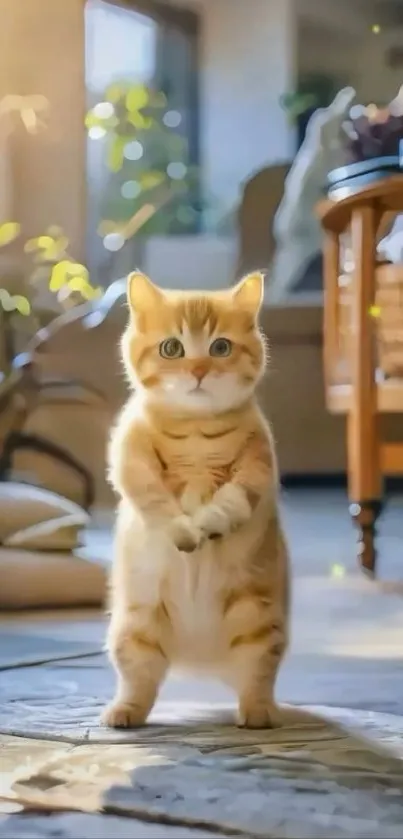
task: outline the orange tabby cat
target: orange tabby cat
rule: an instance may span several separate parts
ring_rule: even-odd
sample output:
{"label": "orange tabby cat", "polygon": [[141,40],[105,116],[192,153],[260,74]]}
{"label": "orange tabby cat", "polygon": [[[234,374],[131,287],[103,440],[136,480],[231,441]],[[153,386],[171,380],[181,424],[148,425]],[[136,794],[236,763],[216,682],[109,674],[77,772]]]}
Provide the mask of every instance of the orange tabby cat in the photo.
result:
{"label": "orange tabby cat", "polygon": [[133,273],[128,282],[130,321],[122,342],[124,364],[135,388],[113,431],[109,451],[110,479],[121,500],[118,512],[111,594],[111,619],[107,643],[118,681],[115,699],[102,715],[104,724],[115,727],[134,727],[143,724],[151,711],[161,684],[172,664],[219,677],[238,692],[240,725],[259,728],[273,725],[276,713],[273,694],[277,671],[287,645],[288,600],[287,569],[288,558],[277,510],[277,469],[270,430],[255,401],[254,391],[265,367],[265,345],[257,324],[264,282],[260,274],[249,275],[233,289],[213,293],[161,291],[143,274]]}

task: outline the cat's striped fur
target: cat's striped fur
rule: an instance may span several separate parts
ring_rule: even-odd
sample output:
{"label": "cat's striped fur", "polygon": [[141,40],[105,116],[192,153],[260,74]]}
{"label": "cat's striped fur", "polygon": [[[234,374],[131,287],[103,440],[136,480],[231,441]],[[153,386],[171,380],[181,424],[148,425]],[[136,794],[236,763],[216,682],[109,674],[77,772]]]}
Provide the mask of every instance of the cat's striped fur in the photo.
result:
{"label": "cat's striped fur", "polygon": [[239,722],[250,727],[269,727],[275,720],[274,688],[277,671],[288,642],[288,557],[277,508],[277,469],[271,432],[257,405],[254,390],[264,370],[266,351],[257,323],[264,283],[260,273],[248,276],[233,289],[214,293],[163,292],[138,272],[129,278],[128,293],[131,320],[123,339],[123,359],[136,391],[124,408],[113,431],[109,451],[110,479],[121,499],[118,510],[114,560],[111,583],[111,619],[107,642],[118,680],[116,696],[102,717],[106,725],[128,727],[142,725],[151,711],[160,685],[171,666],[187,667],[220,678],[235,689],[239,702]]}

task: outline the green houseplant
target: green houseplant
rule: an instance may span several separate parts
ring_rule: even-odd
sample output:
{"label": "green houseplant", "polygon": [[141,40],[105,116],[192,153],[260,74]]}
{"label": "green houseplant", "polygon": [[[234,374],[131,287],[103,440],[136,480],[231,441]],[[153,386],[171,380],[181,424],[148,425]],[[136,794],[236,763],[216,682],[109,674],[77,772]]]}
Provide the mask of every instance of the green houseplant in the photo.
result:
{"label": "green houseplant", "polygon": [[99,232],[107,249],[118,250],[132,237],[140,231],[144,235],[159,233],[184,233],[195,230],[201,207],[201,201],[197,166],[193,166],[187,140],[182,128],[183,118],[180,112],[170,107],[165,95],[147,86],[123,81],[110,85],[103,94],[103,99],[90,109],[86,117],[86,125],[90,141],[105,140],[106,165],[111,173],[101,198]]}

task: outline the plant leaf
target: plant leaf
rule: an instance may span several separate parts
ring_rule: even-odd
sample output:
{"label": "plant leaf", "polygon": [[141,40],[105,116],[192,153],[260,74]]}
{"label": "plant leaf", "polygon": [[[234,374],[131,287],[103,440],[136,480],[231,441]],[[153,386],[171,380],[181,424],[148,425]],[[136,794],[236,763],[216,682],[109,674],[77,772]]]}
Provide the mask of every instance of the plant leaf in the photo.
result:
{"label": "plant leaf", "polygon": [[48,235],[40,235],[36,240],[37,246],[38,248],[46,250],[54,246],[55,242],[54,238]]}
{"label": "plant leaf", "polygon": [[14,307],[21,315],[26,316],[30,314],[31,310],[31,306],[29,300],[25,297],[21,295],[15,295],[13,299]]}
{"label": "plant leaf", "polygon": [[31,310],[30,304],[27,298],[21,295],[12,296],[6,288],[0,288],[0,305],[6,313],[16,311],[23,315],[29,315]]}
{"label": "plant leaf", "polygon": [[143,85],[136,85],[135,87],[131,87],[127,93],[126,98],[126,106],[127,110],[131,113],[139,110],[147,106],[149,99],[149,94],[147,88]]}
{"label": "plant leaf", "polygon": [[146,123],[147,119],[139,110],[129,111],[127,118],[127,121],[136,128],[140,130],[145,128]]}
{"label": "plant leaf", "polygon": [[124,157],[124,149],[127,142],[127,138],[120,135],[115,135],[111,141],[108,151],[108,166],[112,172],[117,173],[122,168]]}
{"label": "plant leaf", "polygon": [[79,277],[81,280],[81,282],[88,282],[89,274],[88,269],[84,265],[80,263],[75,263],[68,260],[68,275],[71,277]]}
{"label": "plant leaf", "polygon": [[150,170],[150,171],[142,173],[138,178],[142,190],[149,190],[154,188],[162,184],[166,179],[166,177],[164,173],[157,170]]}
{"label": "plant leaf", "polygon": [[58,291],[66,284],[67,274],[70,264],[69,260],[62,260],[54,265],[52,269],[49,283],[49,287],[50,291],[54,292]]}
{"label": "plant leaf", "polygon": [[85,126],[88,129],[95,126],[99,126],[100,124],[100,119],[94,114],[92,110],[90,110],[86,115],[84,120]]}
{"label": "plant leaf", "polygon": [[0,225],[0,247],[7,245],[17,238],[20,232],[20,225],[16,222],[9,221],[11,222],[6,222]]}

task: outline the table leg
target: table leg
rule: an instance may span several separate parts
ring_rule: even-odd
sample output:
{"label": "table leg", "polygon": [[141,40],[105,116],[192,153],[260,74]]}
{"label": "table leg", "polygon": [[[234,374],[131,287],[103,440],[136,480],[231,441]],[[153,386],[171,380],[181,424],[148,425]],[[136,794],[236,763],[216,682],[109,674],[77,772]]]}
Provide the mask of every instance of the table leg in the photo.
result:
{"label": "table leg", "polygon": [[382,506],[382,477],[380,455],[380,432],[377,405],[377,388],[375,379],[376,365],[376,354],[374,324],[370,311],[375,295],[375,255],[376,213],[372,206],[361,206],[353,214],[351,228],[353,256],[355,265],[354,274],[352,324],[353,335],[352,346],[352,398],[348,424],[347,444],[348,454],[348,476],[350,511],[354,522],[358,528],[358,559],[363,570],[374,576],[376,568],[376,525]]}

